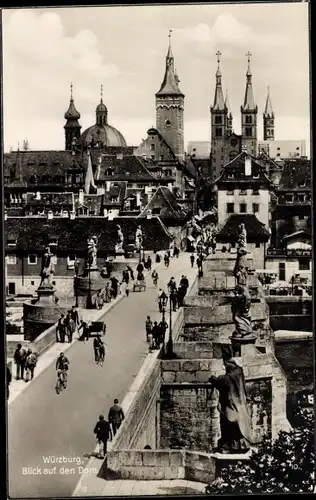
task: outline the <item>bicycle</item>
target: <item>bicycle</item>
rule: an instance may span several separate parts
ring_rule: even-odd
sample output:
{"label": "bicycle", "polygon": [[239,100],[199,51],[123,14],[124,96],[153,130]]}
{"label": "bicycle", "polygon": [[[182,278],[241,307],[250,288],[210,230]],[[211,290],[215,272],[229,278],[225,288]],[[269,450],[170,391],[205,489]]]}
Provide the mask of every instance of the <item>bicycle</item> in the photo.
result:
{"label": "bicycle", "polygon": [[62,390],[67,388],[67,371],[65,370],[58,370],[57,375],[56,388],[55,386],[56,392],[59,395]]}

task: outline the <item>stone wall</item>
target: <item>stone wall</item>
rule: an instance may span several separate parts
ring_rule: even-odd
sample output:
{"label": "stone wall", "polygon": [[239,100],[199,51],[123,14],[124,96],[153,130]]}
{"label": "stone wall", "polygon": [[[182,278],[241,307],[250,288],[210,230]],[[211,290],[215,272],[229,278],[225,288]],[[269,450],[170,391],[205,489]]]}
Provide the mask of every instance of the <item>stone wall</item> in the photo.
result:
{"label": "stone wall", "polygon": [[[184,324],[202,324],[204,323],[212,325],[229,324],[233,322],[232,317],[231,304],[215,306],[218,302],[215,296],[213,300],[209,300],[209,306],[184,306]],[[265,302],[258,302],[251,305],[251,315],[253,321],[263,321],[267,319],[267,307]],[[208,297],[207,299],[212,299],[212,297]]]}
{"label": "stone wall", "polygon": [[[236,253],[227,253],[217,252],[208,256],[203,265],[204,275],[213,273],[211,271],[232,271],[234,268],[236,260]],[[251,270],[254,268],[253,258],[252,254],[248,254],[247,258],[248,266]]]}
{"label": "stone wall", "polygon": [[177,451],[168,449],[164,450],[128,450],[110,451],[107,455],[107,465],[109,477],[115,477],[118,479],[147,480],[164,480],[185,479],[191,481],[195,481],[209,483],[215,479],[216,471],[216,461],[210,454],[198,452],[186,451]]}

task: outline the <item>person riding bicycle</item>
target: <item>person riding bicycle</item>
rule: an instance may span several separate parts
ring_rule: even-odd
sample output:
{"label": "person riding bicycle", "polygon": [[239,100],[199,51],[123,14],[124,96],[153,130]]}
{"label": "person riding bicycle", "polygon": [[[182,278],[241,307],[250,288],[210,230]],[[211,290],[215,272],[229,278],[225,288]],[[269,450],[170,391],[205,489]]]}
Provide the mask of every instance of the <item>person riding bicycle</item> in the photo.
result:
{"label": "person riding bicycle", "polygon": [[152,276],[153,283],[156,287],[159,277],[159,276],[156,270],[153,271],[151,276]]}
{"label": "person riding bicycle", "polygon": [[93,344],[95,359],[96,363],[99,359],[104,359],[105,354],[105,350],[104,343],[101,339],[101,337],[102,336],[98,335],[94,338]]}
{"label": "person riding bicycle", "polygon": [[66,381],[67,377],[67,373],[69,366],[69,361],[67,357],[61,352],[58,358],[57,357],[56,365],[57,375],[59,379],[60,377],[63,383]]}

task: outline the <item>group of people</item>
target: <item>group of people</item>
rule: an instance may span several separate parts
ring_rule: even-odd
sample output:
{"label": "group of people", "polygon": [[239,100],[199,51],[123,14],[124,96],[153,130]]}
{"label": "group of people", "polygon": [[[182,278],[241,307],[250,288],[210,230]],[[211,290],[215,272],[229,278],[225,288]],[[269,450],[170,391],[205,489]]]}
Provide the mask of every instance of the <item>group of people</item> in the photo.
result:
{"label": "group of people", "polygon": [[73,308],[68,310],[66,316],[62,313],[58,321],[56,331],[56,342],[64,343],[67,337],[68,344],[72,342],[75,332],[79,330],[81,322],[80,323],[78,309],[75,305],[71,307]]}
{"label": "group of people", "polygon": [[198,273],[199,277],[203,277],[203,266],[204,256],[202,252],[195,257],[195,255],[193,252],[190,257],[191,265],[192,269],[194,267],[194,263],[196,263],[198,269]]}
{"label": "group of people", "polygon": [[107,443],[113,439],[121,425],[121,424],[125,417],[122,407],[119,404],[119,400],[114,398],[114,404],[110,409],[108,415],[108,420],[105,419],[104,415],[100,415],[97,423],[94,428],[94,434],[96,435],[97,443],[97,457],[103,459],[107,452]]}
{"label": "group of people", "polygon": [[30,349],[26,346],[23,346],[19,343],[14,353],[13,359],[16,366],[16,379],[19,380],[19,379],[27,381],[34,379],[34,371],[37,364],[38,358],[37,354]]}
{"label": "group of people", "polygon": [[166,331],[168,327],[167,321],[163,320],[158,323],[157,321],[152,321],[150,316],[147,316],[145,323],[146,336],[146,340],[149,345],[149,351],[160,348],[160,346],[164,344]]}

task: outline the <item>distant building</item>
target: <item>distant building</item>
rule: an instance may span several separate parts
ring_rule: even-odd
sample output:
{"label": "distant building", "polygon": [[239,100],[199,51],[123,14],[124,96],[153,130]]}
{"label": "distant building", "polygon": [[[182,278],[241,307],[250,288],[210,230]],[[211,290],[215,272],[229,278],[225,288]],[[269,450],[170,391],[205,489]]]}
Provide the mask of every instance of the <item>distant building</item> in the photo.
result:
{"label": "distant building", "polygon": [[272,159],[277,160],[294,159],[304,157],[306,156],[306,144],[305,140],[266,140],[258,142],[258,147],[259,153],[262,151],[266,152]]}
{"label": "distant building", "polygon": [[211,147],[210,141],[189,141],[188,144],[187,152],[192,158],[201,159],[210,159]]}

